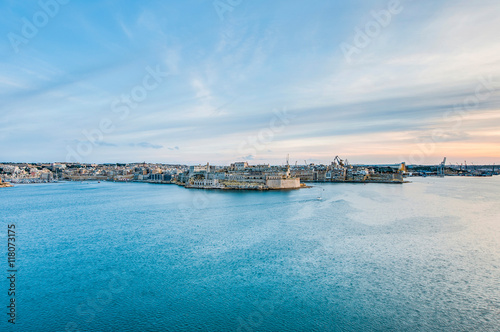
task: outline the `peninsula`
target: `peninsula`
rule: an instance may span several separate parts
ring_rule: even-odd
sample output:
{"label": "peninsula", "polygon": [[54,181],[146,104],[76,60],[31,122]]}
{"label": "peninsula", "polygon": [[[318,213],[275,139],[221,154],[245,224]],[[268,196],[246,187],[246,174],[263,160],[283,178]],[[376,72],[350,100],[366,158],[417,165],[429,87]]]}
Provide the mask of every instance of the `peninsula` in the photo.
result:
{"label": "peninsula", "polygon": [[287,160],[286,165],[274,165],[266,164],[250,165],[247,161],[234,162],[228,166],[204,165],[193,165],[150,163],[118,163],[96,164],[70,163],[0,163],[0,187],[9,187],[13,184],[46,183],[58,181],[103,181],[126,182],[141,182],[163,184],[175,184],[191,189],[248,190],[283,190],[305,188],[307,183],[321,182],[354,183],[389,183],[400,184],[406,182],[405,177],[418,176],[490,176],[499,174],[498,166],[492,165],[445,165],[444,161],[438,165],[408,165],[404,163],[385,165],[368,165],[352,164],[336,156],[330,164],[319,164],[309,163],[290,165]]}

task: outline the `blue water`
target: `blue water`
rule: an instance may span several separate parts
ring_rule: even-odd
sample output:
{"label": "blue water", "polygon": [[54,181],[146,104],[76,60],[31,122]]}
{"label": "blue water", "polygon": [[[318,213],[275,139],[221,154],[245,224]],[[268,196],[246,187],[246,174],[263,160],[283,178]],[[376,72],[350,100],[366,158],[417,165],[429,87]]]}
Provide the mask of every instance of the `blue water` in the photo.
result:
{"label": "blue water", "polygon": [[[0,190],[0,239],[6,258],[7,224],[16,223],[18,269],[16,285],[17,323],[13,329],[7,322],[7,278],[0,282],[1,331],[374,331],[498,331],[500,324],[500,178],[447,178],[415,178],[409,184],[322,184],[309,189],[280,192],[232,192],[189,190],[173,185],[157,185],[134,183],[66,183],[21,185]],[[2,271],[8,269],[4,260]]]}

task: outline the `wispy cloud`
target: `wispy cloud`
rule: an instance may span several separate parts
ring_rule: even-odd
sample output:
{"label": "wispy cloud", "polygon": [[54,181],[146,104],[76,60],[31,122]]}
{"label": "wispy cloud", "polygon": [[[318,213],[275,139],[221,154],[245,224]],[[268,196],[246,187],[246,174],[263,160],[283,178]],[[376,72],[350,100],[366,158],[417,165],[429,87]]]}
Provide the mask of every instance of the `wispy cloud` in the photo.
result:
{"label": "wispy cloud", "polygon": [[[361,2],[317,1],[311,4],[278,0],[271,3],[247,2],[237,8],[221,22],[213,11],[212,2],[151,2],[123,5],[112,2],[97,4],[72,2],[17,58],[8,53],[0,62],[1,77],[0,136],[4,158],[23,159],[19,147],[31,158],[64,160],[65,143],[80,137],[83,129],[97,127],[102,119],[117,119],[110,104],[143,80],[145,66],[158,62],[171,73],[168,79],[129,115],[93,152],[88,161],[119,161],[130,157],[159,161],[175,159],[179,162],[228,162],[239,157],[257,162],[282,160],[288,152],[298,159],[327,161],[337,154],[367,162],[397,162],[418,142],[433,139],[433,132],[440,130],[435,151],[427,156],[431,162],[443,155],[464,159],[468,153],[483,161],[491,161],[500,154],[494,144],[498,144],[500,97],[500,38],[500,3],[492,0],[478,2],[449,0],[437,2],[402,1],[403,11],[350,63],[346,62],[338,44],[353,37],[356,27],[366,23],[371,11],[385,9],[388,1]],[[286,107],[297,117],[285,130],[277,134],[264,150],[257,155],[238,153],[237,144],[268,126],[274,110]],[[26,4],[11,2],[0,6],[9,18],[0,23],[0,33],[18,29],[22,18],[34,10]],[[483,78],[491,79],[494,87],[472,107],[463,107]],[[0,51],[9,48],[5,39],[0,45]]]}
{"label": "wispy cloud", "polygon": [[154,144],[147,142],[141,142],[139,143],[131,143],[130,146],[135,147],[135,146],[148,149],[150,148],[155,149],[160,149],[164,147],[161,145]]}

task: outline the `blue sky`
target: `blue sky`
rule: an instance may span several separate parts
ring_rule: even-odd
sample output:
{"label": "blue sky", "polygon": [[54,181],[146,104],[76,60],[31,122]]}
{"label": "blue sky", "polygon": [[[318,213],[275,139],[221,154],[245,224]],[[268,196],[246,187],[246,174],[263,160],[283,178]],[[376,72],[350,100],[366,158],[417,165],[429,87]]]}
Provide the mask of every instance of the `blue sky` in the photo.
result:
{"label": "blue sky", "polygon": [[0,43],[0,161],[165,162],[226,164],[233,161],[283,163],[288,153],[292,162],[330,162],[336,154],[354,163],[439,163],[445,155],[451,162],[500,163],[500,1],[253,1],[247,0],[193,1],[104,1],[50,0],[18,2],[6,0],[1,2]]}

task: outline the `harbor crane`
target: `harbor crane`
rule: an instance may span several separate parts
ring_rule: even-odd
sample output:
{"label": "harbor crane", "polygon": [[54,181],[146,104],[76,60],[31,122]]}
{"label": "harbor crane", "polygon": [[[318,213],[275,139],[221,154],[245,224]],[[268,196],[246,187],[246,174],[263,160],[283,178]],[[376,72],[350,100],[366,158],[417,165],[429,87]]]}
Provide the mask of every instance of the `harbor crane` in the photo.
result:
{"label": "harbor crane", "polygon": [[342,167],[344,167],[344,163],[342,159],[339,158],[339,156],[336,156],[334,159],[334,163],[336,163],[338,165]]}
{"label": "harbor crane", "polygon": [[445,169],[446,159],[447,159],[445,156],[443,160],[438,167],[437,171],[437,175],[442,176],[446,175],[445,174]]}

